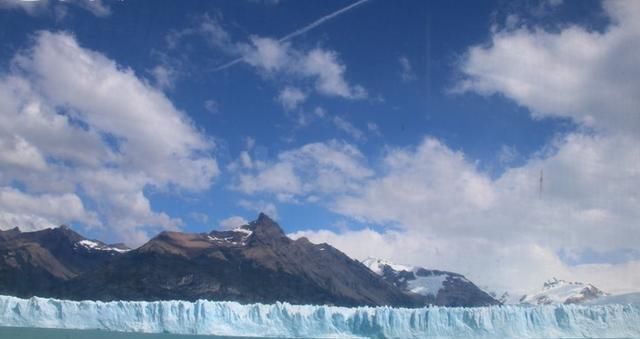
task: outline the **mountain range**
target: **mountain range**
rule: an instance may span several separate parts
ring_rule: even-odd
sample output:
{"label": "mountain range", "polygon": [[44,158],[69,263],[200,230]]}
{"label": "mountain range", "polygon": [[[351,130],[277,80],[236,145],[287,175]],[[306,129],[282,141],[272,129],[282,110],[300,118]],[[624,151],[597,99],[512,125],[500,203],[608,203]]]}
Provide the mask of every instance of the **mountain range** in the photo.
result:
{"label": "mountain range", "polygon": [[427,269],[422,267],[401,265],[395,264],[385,260],[373,258],[368,258],[363,260],[363,264],[379,275],[386,281],[408,293],[418,294],[424,296],[428,304],[436,305],[457,306],[478,306],[495,305],[500,303],[461,274],[445,271]]}
{"label": "mountain range", "polygon": [[[31,232],[22,232],[17,228],[0,232],[0,294],[24,297],[37,296],[76,300],[192,300],[201,299],[238,301],[244,303],[270,303],[285,301],[295,304],[322,304],[347,306],[366,305],[382,305],[416,307],[431,304],[451,306],[475,306],[497,304],[496,300],[487,295],[461,275],[449,272],[427,270],[420,268],[408,271],[399,271],[354,260],[328,244],[314,244],[305,238],[294,240],[286,236],[278,224],[263,213],[256,220],[232,230],[203,233],[162,232],[137,249],[131,249],[121,244],[109,245],[96,240],[87,239],[66,226]],[[414,281],[422,284],[426,279],[442,280],[442,287],[434,295],[414,286]]]}
{"label": "mountain range", "polygon": [[[592,284],[588,283],[573,281],[568,281],[554,277],[544,282],[542,288],[531,291],[526,294],[512,294],[508,292],[504,292],[500,294],[493,292],[488,293],[503,304],[540,305],[577,304],[591,304],[603,302],[607,300],[615,300],[619,295],[612,295],[601,290]],[[636,300],[636,293],[632,293],[626,296],[619,296],[623,299],[626,297]]]}
{"label": "mountain range", "polygon": [[591,284],[579,282],[571,282],[556,278],[552,278],[543,284],[543,288],[539,291],[522,296],[519,301],[522,304],[542,305],[549,304],[582,304],[609,295]]}

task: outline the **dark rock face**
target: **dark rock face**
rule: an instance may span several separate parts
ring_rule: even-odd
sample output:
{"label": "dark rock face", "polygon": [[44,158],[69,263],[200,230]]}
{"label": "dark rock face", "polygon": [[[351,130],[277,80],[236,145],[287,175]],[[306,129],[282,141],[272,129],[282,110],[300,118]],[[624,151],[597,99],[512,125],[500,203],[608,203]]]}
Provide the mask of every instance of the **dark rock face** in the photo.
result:
{"label": "dark rock face", "polygon": [[127,249],[120,247],[116,250],[100,242],[88,240],[65,226],[33,232],[22,232],[17,228],[6,231],[0,231],[0,294],[6,294],[27,297],[35,295],[42,296],[56,296],[55,290],[63,283],[92,269],[103,265],[123,253]]}
{"label": "dark rock face", "polygon": [[437,270],[430,270],[420,267],[397,265],[378,259],[370,258],[362,262],[373,271],[377,273],[381,276],[388,282],[408,293],[413,293],[423,295],[425,305],[454,306],[480,306],[497,305],[501,303],[495,299],[467,279],[462,275],[457,273]]}
{"label": "dark rock face", "polygon": [[[376,305],[413,306],[424,305],[423,297],[405,292],[381,278],[359,262],[326,244],[313,244],[304,238],[293,240],[287,237],[279,226],[262,213],[257,220],[233,230],[198,234],[174,232],[163,232],[139,248],[131,251],[118,251],[100,261],[84,261],[71,265],[71,259],[64,259],[58,270],[53,270],[57,275],[36,277],[40,281],[51,281],[49,285],[36,290],[26,289],[19,295],[40,295],[71,299],[116,300],[162,300],[173,299],[194,300],[203,298],[213,300],[232,300],[245,303],[286,301],[297,304],[329,304],[349,306],[362,305]],[[17,273],[9,273],[15,277],[13,284],[25,279]],[[52,256],[54,260],[62,249],[58,249]],[[6,289],[8,294],[18,294],[14,290]]]}

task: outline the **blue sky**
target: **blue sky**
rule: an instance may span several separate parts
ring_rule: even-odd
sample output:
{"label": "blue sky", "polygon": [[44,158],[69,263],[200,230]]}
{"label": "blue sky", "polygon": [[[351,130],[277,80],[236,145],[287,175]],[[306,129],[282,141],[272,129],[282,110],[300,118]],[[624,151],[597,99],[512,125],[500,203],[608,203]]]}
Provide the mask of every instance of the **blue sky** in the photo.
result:
{"label": "blue sky", "polygon": [[640,156],[635,148],[639,127],[637,43],[639,35],[635,2],[563,1],[466,1],[241,1],[49,1],[27,2],[8,0],[0,3],[0,51],[2,114],[7,116],[0,130],[0,170],[0,226],[34,229],[67,223],[93,238],[139,244],[163,228],[199,232],[238,225],[264,211],[275,217],[287,232],[319,242],[326,241],[355,257],[380,256],[400,262],[458,271],[496,290],[532,288],[553,275],[594,282],[617,292],[640,288],[637,213]]}

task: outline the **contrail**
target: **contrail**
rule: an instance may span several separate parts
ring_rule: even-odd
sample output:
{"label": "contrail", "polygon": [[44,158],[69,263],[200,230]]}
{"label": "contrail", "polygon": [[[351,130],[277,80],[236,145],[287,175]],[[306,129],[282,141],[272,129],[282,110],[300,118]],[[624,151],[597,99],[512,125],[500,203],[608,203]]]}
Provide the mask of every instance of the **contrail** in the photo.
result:
{"label": "contrail", "polygon": [[339,10],[318,19],[312,23],[289,34],[283,37],[278,40],[279,42],[283,42],[291,39],[292,38],[302,34],[320,25],[325,22],[334,18],[370,0],[360,0],[356,2]]}
{"label": "contrail", "polygon": [[[305,33],[338,16],[360,5],[371,0],[360,0],[347,6],[327,15],[320,18],[309,24],[286,35],[278,40],[278,42],[284,42],[289,40],[295,37]],[[242,61],[244,58],[237,58],[212,70],[216,72],[230,67]]]}

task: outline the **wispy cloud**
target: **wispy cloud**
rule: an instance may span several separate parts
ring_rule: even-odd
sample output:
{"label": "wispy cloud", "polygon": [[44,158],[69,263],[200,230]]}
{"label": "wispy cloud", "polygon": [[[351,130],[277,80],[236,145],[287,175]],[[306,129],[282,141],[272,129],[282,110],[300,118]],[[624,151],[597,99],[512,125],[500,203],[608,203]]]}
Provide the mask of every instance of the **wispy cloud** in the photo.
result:
{"label": "wispy cloud", "polygon": [[398,59],[401,67],[401,71],[400,75],[402,80],[405,82],[409,82],[413,80],[415,80],[416,77],[411,64],[408,58],[404,56],[403,56]]}
{"label": "wispy cloud", "polygon": [[[334,12],[324,16],[307,25],[292,32],[277,40],[280,43],[288,41],[313,29],[332,19],[333,19],[371,0],[360,0],[348,6],[342,8]],[[214,69],[214,71],[218,71],[226,69],[235,65],[242,61],[243,61],[243,57],[239,57],[224,64]]]}

